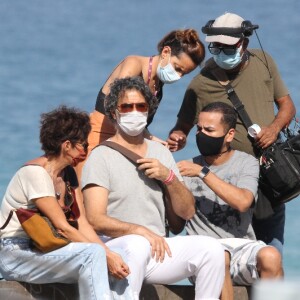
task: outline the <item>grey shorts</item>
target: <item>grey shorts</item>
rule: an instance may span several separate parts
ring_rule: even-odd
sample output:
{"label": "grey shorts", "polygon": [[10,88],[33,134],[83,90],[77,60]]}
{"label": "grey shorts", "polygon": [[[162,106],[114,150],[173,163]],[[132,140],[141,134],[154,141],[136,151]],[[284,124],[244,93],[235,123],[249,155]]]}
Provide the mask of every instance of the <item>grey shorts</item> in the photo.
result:
{"label": "grey shorts", "polygon": [[221,239],[219,240],[226,250],[230,253],[231,257],[230,271],[234,286],[235,285],[250,285],[260,277],[257,271],[257,255],[259,250],[267,246],[264,242],[260,241],[255,241],[246,239],[234,238],[227,238],[225,239]]}

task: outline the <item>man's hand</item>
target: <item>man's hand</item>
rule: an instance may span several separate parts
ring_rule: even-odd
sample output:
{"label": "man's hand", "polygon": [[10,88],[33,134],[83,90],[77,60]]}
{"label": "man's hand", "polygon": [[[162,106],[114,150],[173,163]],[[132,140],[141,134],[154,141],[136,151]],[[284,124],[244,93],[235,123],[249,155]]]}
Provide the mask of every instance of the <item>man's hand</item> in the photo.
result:
{"label": "man's hand", "polygon": [[109,274],[118,279],[123,279],[127,277],[130,273],[130,271],[128,265],[124,262],[122,258],[119,254],[109,250],[106,251],[107,262]]}
{"label": "man's hand", "polygon": [[257,136],[255,141],[257,146],[260,148],[264,149],[276,142],[278,135],[280,131],[280,128],[275,127],[274,125],[271,125],[267,127],[263,127]]}
{"label": "man's hand", "polygon": [[173,152],[183,149],[185,146],[187,141],[187,137],[190,131],[193,127],[195,125],[188,123],[187,123],[179,119],[177,119],[177,121],[173,129],[172,128],[170,132],[167,141],[169,150]]}
{"label": "man's hand", "polygon": [[180,173],[182,176],[186,176],[190,177],[199,176],[199,174],[202,168],[203,167],[199,165],[189,161],[185,161],[179,161],[177,164],[178,170],[179,168]]}
{"label": "man's hand", "polygon": [[175,152],[184,148],[186,144],[186,135],[181,131],[173,131],[169,136],[167,140],[168,147],[170,151]]}
{"label": "man's hand", "polygon": [[262,128],[261,132],[257,135],[256,142],[257,146],[264,149],[274,143],[277,139],[278,135],[282,129],[287,128],[295,115],[296,111],[295,106],[290,96],[287,95],[275,100],[275,102],[278,108],[278,112],[276,116],[271,125]]}
{"label": "man's hand", "polygon": [[147,177],[152,178],[162,181],[164,181],[169,175],[170,170],[163,165],[156,159],[150,158],[144,158],[137,160],[137,162],[139,165],[138,169],[144,171],[144,173]]}
{"label": "man's hand", "polygon": [[158,261],[163,262],[166,254],[170,257],[172,256],[171,251],[164,237],[158,235],[144,227],[141,226],[137,234],[141,235],[146,238],[149,242],[152,248],[151,253],[152,257],[156,259],[157,263]]}

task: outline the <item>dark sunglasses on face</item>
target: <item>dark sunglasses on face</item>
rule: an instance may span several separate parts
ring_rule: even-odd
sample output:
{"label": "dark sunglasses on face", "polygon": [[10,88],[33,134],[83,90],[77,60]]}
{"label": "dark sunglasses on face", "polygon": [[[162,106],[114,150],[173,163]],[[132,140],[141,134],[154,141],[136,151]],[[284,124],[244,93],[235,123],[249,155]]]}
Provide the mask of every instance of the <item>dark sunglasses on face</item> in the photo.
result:
{"label": "dark sunglasses on face", "polygon": [[139,112],[147,112],[149,107],[147,103],[141,102],[139,103],[123,103],[117,106],[120,113],[126,113],[131,112],[135,109],[134,108]]}
{"label": "dark sunglasses on face", "polygon": [[214,55],[216,55],[220,54],[221,51],[223,51],[225,55],[233,55],[237,52],[238,48],[239,47],[241,43],[239,41],[237,44],[233,45],[228,45],[220,44],[216,45],[215,43],[210,43],[208,47],[210,53]]}

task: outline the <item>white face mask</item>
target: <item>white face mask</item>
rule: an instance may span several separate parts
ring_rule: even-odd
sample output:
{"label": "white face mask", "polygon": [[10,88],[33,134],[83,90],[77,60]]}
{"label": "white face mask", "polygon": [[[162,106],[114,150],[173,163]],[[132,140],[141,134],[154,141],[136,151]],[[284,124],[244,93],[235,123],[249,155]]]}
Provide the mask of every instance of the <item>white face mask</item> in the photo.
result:
{"label": "white face mask", "polygon": [[181,78],[179,74],[176,71],[170,62],[170,60],[171,56],[170,55],[168,64],[164,67],[161,66],[161,64],[160,62],[157,68],[157,75],[160,80],[164,83],[169,84],[174,82],[180,79]]}
{"label": "white face mask", "polygon": [[134,111],[127,113],[120,113],[117,109],[116,112],[116,120],[122,131],[130,136],[136,136],[140,134],[145,128],[147,124],[147,122],[148,112],[142,112]]}

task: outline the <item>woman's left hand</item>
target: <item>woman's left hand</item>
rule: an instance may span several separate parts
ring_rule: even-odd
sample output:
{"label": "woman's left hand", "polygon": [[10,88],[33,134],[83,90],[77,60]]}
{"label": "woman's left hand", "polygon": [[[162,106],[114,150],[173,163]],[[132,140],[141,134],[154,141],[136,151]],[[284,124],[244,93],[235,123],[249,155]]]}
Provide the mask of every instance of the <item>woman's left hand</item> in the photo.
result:
{"label": "woman's left hand", "polygon": [[124,261],[121,256],[117,253],[112,251],[107,251],[106,255],[107,257],[107,263],[109,274],[118,279],[123,279],[127,277],[130,273],[129,267],[128,266]]}
{"label": "woman's left hand", "polygon": [[167,147],[168,147],[168,145],[167,141],[165,141],[155,136],[152,135],[151,134],[149,139],[153,141],[156,141]]}

